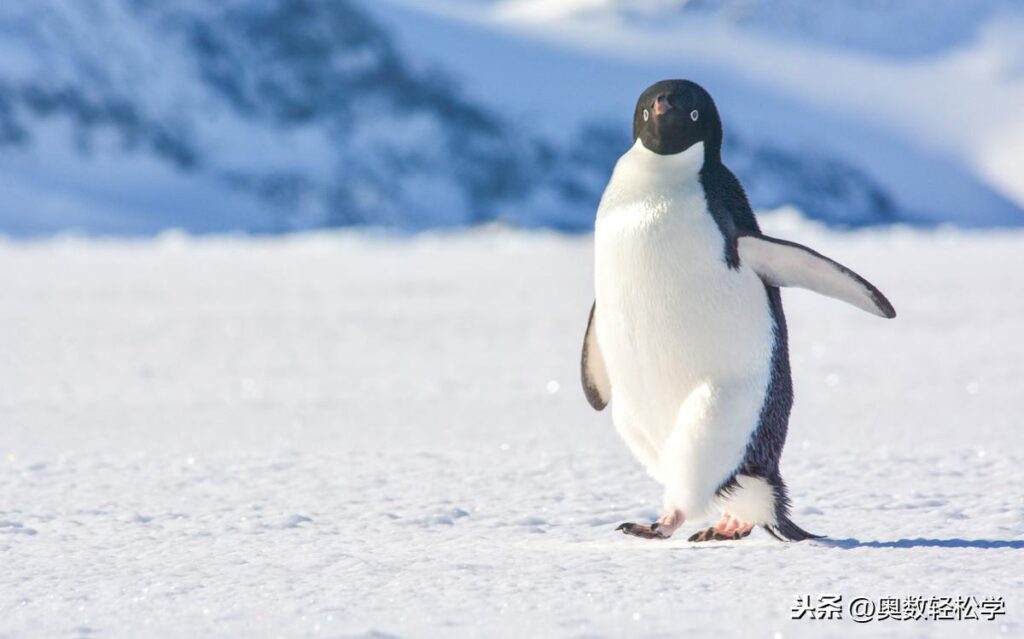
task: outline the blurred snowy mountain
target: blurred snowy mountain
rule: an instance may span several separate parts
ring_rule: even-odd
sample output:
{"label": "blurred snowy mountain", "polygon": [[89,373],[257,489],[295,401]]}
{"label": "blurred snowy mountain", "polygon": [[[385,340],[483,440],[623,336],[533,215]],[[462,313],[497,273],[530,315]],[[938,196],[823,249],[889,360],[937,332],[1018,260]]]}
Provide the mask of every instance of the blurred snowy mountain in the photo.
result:
{"label": "blurred snowy mountain", "polygon": [[1012,18],[1020,3],[1016,0],[958,0],[954,2],[929,0],[831,0],[827,2],[808,2],[804,0],[502,0],[488,0],[479,4],[498,8],[504,16],[534,19],[556,19],[615,16],[624,20],[662,22],[667,18],[707,19],[720,25],[736,26],[787,40],[894,56],[932,55],[971,43],[981,28],[994,18]]}
{"label": "blurred snowy mountain", "polygon": [[365,224],[408,230],[499,220],[516,225],[586,229],[614,159],[627,147],[632,103],[643,86],[663,77],[689,77],[709,87],[724,113],[727,137],[725,160],[744,180],[757,207],[796,205],[808,215],[842,227],[896,221],[985,225],[1024,224],[1024,12],[1016,2],[840,2],[836,3],[570,0],[538,0],[395,3],[343,0],[230,0],[213,3],[145,0],[35,1],[0,5],[0,233],[31,235],[74,229],[103,233],[151,233],[170,226],[197,232],[240,230],[259,232]]}

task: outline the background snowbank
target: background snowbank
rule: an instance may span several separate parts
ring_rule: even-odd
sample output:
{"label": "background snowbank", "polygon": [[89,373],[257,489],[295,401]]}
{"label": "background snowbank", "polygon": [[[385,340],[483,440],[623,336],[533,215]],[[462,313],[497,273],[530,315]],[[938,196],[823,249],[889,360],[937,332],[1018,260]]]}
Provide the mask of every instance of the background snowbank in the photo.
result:
{"label": "background snowbank", "polygon": [[398,2],[271,0],[203,3],[106,0],[84,3],[45,0],[0,6],[0,232],[15,235],[47,234],[73,229],[106,234],[151,234],[170,227],[196,232],[239,230],[263,233],[362,224],[412,231],[500,220],[516,226],[589,229],[598,196],[616,157],[627,147],[633,100],[648,83],[666,77],[689,77],[705,85],[717,99],[727,123],[726,161],[739,174],[759,209],[793,204],[808,216],[842,227],[895,222],[968,226],[1018,225],[1024,222],[1024,11],[1013,1],[800,3],[787,0],[759,2],[472,1]]}

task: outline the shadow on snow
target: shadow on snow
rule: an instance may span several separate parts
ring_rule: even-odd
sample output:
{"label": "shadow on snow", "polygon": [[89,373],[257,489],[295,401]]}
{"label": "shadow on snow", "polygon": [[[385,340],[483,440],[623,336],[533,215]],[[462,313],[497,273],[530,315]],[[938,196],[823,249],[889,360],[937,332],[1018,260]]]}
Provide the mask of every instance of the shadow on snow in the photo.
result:
{"label": "shadow on snow", "polygon": [[843,539],[834,539],[824,538],[817,541],[817,543],[844,549],[865,548],[914,548],[927,547],[991,549],[1002,548],[1024,549],[1024,540],[958,539],[928,539],[922,538],[893,540],[889,541],[863,541],[851,538]]}

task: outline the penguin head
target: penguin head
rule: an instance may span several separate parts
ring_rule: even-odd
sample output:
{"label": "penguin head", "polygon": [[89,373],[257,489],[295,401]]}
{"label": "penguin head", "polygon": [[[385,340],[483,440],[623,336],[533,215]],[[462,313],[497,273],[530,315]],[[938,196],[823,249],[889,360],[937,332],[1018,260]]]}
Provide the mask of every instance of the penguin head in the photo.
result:
{"label": "penguin head", "polygon": [[633,140],[639,139],[648,150],[661,155],[673,155],[684,151],[699,142],[704,142],[705,160],[720,158],[722,130],[718,113],[710,94],[696,83],[685,80],[663,80],[652,85],[642,93],[637,103],[633,123]]}

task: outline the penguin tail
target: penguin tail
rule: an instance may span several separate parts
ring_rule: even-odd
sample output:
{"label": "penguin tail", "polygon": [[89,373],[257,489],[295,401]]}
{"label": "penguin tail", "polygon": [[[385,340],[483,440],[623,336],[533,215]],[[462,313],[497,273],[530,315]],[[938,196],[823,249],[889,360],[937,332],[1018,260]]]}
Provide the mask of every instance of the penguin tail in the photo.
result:
{"label": "penguin tail", "polygon": [[790,502],[786,486],[781,477],[776,473],[767,480],[773,485],[775,493],[775,521],[770,524],[761,524],[767,532],[780,541],[800,541],[819,538],[823,536],[811,533],[803,529],[791,520],[789,516]]}
{"label": "penguin tail", "polygon": [[775,524],[769,525],[763,525],[764,529],[779,541],[801,541],[809,539],[817,539],[824,536],[813,534],[803,529],[796,524],[784,513],[778,513]]}

